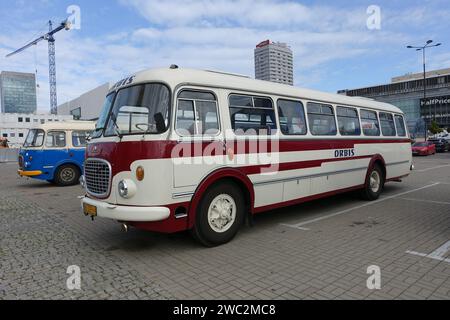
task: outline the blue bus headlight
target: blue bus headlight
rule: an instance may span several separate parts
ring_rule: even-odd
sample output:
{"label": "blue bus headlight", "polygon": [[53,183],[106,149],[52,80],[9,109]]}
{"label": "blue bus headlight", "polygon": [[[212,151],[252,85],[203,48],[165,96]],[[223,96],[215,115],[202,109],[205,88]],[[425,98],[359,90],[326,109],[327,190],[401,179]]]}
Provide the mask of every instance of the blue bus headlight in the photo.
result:
{"label": "blue bus headlight", "polygon": [[124,198],[129,198],[133,196],[136,192],[137,188],[135,183],[132,180],[126,179],[122,180],[118,183],[118,191],[120,196]]}

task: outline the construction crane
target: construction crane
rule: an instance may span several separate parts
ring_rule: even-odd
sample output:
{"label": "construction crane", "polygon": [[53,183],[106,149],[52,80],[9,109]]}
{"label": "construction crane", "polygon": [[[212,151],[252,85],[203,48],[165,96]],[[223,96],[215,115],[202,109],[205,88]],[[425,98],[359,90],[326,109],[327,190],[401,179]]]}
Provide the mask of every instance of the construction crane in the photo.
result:
{"label": "construction crane", "polygon": [[71,25],[70,21],[66,20],[60,23],[60,25],[53,30],[53,27],[51,19],[48,23],[49,25],[49,32],[32,41],[24,46],[9,54],[5,57],[9,57],[21,52],[30,47],[38,43],[43,40],[47,40],[48,42],[49,73],[50,99],[50,106],[52,115],[57,113],[57,102],[56,79],[56,70],[55,47],[55,39],[53,35],[58,32],[64,29],[70,31]]}

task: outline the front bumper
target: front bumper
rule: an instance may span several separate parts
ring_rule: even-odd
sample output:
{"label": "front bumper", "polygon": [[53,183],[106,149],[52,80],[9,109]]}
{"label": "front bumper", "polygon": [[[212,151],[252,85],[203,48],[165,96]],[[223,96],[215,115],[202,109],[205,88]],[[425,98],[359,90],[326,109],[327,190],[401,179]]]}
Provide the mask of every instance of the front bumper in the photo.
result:
{"label": "front bumper", "polygon": [[168,218],[170,214],[169,208],[165,207],[143,207],[131,206],[115,205],[85,197],[81,199],[83,209],[83,204],[88,204],[97,207],[97,216],[121,221],[138,222],[151,222],[160,221],[164,220]]}
{"label": "front bumper", "polygon": [[41,175],[43,172],[39,170],[29,171],[22,170],[18,170],[18,175],[22,177],[27,176],[25,177],[30,177],[37,176]]}

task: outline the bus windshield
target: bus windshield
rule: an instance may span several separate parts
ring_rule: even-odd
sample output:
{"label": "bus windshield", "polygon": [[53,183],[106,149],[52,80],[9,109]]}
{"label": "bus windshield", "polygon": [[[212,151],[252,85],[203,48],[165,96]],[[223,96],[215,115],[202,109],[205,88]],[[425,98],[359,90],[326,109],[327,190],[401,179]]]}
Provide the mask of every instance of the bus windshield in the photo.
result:
{"label": "bus windshield", "polygon": [[137,85],[121,89],[116,95],[105,131],[105,136],[151,133],[155,134],[165,132],[168,126],[169,118],[170,92],[166,85],[155,83],[148,84]]}
{"label": "bus windshield", "polygon": [[96,138],[100,137],[105,127],[107,118],[114,98],[115,93],[110,93],[112,94],[107,95],[103,105],[101,111],[99,118],[97,121],[95,129],[92,133],[91,136],[92,138]]}
{"label": "bus windshield", "polygon": [[25,147],[38,147],[42,146],[44,139],[44,130],[40,129],[30,129],[23,145]]}

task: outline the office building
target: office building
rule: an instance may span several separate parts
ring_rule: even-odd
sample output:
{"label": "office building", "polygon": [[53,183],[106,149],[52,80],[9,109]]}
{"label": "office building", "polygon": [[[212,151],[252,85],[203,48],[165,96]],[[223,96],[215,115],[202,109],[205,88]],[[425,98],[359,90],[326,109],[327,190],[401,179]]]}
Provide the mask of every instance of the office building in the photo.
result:
{"label": "office building", "polygon": [[434,119],[441,128],[450,128],[450,68],[447,69],[435,70],[426,73],[426,99],[424,99],[424,86],[423,73],[409,74],[392,78],[391,83],[355,89],[351,89],[339,90],[338,93],[350,96],[357,96],[371,98],[380,101],[390,103],[398,107],[405,113],[410,132],[423,135],[425,128],[425,123],[428,127]]}
{"label": "office building", "polygon": [[0,97],[1,113],[35,113],[37,108],[36,95],[36,83],[35,74],[29,73],[21,73],[17,72],[3,71],[0,75]]}
{"label": "office building", "polygon": [[286,43],[275,43],[267,40],[258,44],[254,50],[255,70],[255,78],[262,80],[291,85],[293,85],[293,55],[291,50]]}

